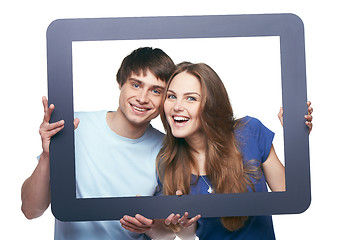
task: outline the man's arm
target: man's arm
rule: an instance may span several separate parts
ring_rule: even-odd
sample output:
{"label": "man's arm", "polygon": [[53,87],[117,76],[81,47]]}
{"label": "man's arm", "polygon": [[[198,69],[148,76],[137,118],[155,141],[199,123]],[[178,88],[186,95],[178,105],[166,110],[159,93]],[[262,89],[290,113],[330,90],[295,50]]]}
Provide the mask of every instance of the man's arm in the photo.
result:
{"label": "man's arm", "polygon": [[49,161],[49,157],[43,152],[40,157],[38,164],[31,176],[23,183],[21,191],[21,196],[22,204],[21,209],[26,218],[31,219],[41,216],[48,207],[50,203],[50,178]]}

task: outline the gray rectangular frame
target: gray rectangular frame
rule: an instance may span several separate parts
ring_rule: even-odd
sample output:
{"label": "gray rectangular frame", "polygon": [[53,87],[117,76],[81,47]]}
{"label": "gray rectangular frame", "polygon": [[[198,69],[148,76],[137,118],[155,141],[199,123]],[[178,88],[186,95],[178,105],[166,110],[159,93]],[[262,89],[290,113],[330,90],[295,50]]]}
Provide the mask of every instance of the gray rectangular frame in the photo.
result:
{"label": "gray rectangular frame", "polygon": [[[56,20],[49,25],[47,33],[48,94],[50,103],[54,103],[56,107],[52,115],[51,123],[64,118],[66,124],[64,129],[53,137],[50,145],[51,205],[52,211],[57,220],[66,221],[118,220],[125,214],[134,216],[137,212],[149,218],[165,218],[171,213],[181,213],[188,211],[191,215],[200,214],[204,217],[235,216],[247,216],[301,213],[309,207],[311,201],[310,180],[309,145],[308,131],[303,118],[307,111],[304,29],[303,23],[299,17],[293,14],[255,14],[249,15],[176,16],[152,17],[103,18],[95,19],[64,19]],[[203,38],[249,37],[258,36],[280,36],[282,91],[282,99],[284,110],[284,154],[286,166],[286,192],[267,192],[205,195],[165,196],[95,198],[77,199],[75,185],[75,165],[73,121],[74,117],[73,104],[72,41],[91,41],[114,40]]]}

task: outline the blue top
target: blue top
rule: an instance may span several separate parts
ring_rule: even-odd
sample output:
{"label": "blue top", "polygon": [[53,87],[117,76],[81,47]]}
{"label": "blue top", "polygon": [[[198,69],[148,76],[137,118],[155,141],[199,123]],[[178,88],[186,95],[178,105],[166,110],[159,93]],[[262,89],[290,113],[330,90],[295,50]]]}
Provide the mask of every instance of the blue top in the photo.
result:
{"label": "blue top", "polygon": [[[202,218],[198,220],[196,235],[201,239],[212,240],[216,240],[220,239],[224,240],[229,239],[234,239],[238,240],[242,239],[261,240],[266,240],[275,239],[275,238],[271,216],[251,216],[247,221],[244,227],[236,231],[230,232],[222,226],[220,218]],[[238,127],[235,131],[235,135],[243,155],[243,161],[246,162],[253,159],[258,160],[257,164],[265,162],[269,154],[272,144],[274,133],[267,129],[258,119],[245,116],[241,122],[246,124]],[[205,176],[200,177],[196,183],[197,176],[193,176],[192,183],[195,179],[195,185],[191,185],[190,194],[209,194],[207,190],[209,188],[207,184],[211,184],[209,179]],[[257,182],[252,178],[256,192],[268,192],[266,182],[263,173],[262,176]],[[253,191],[249,186],[247,191]]]}

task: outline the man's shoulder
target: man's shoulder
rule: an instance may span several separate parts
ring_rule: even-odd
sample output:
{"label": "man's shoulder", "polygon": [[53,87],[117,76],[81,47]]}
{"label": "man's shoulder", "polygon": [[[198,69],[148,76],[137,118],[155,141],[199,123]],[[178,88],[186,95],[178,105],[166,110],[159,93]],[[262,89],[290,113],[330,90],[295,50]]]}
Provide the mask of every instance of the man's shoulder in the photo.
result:
{"label": "man's shoulder", "polygon": [[149,123],[149,127],[147,129],[148,132],[155,137],[163,138],[164,137],[164,133],[159,130],[155,128],[150,124]]}
{"label": "man's shoulder", "polygon": [[101,110],[99,111],[82,111],[74,112],[74,116],[78,118],[83,117],[81,118],[92,117],[101,117],[105,115],[106,115],[107,111],[105,110]]}

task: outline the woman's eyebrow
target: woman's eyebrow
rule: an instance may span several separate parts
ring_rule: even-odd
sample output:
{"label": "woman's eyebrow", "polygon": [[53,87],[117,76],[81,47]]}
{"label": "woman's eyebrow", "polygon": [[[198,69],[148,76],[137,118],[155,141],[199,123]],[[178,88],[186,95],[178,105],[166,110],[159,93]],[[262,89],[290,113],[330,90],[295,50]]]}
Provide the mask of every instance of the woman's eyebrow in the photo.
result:
{"label": "woman's eyebrow", "polygon": [[[195,94],[199,96],[200,98],[201,96],[199,93],[195,92],[188,92],[184,93],[184,95],[188,96],[186,95],[191,95]],[[170,92],[174,94],[176,94],[173,90],[169,89],[168,88],[168,92]]]}
{"label": "woman's eyebrow", "polygon": [[187,92],[183,94],[186,95],[191,95],[195,94],[199,96],[201,96],[199,93],[195,92]]}

